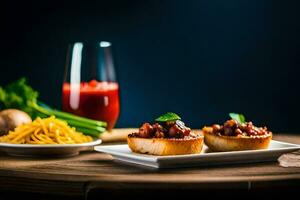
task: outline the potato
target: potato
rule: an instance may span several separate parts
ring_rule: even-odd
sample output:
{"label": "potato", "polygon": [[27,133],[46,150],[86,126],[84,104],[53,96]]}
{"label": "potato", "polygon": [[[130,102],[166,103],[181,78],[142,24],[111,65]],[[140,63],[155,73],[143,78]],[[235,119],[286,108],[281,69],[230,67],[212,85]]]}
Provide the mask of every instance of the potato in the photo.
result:
{"label": "potato", "polygon": [[2,110],[0,113],[0,135],[2,135],[7,134],[10,130],[14,130],[19,125],[32,122],[32,120],[28,114],[20,110],[14,109],[5,109],[7,110]]}

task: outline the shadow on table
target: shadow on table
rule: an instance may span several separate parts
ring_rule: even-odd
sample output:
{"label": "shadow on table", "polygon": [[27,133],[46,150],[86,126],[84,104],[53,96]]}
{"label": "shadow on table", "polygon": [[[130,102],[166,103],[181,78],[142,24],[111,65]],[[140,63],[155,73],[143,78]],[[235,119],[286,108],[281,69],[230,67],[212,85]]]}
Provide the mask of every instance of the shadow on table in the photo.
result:
{"label": "shadow on table", "polygon": [[21,200],[43,200],[82,200],[86,198],[83,196],[65,196],[48,194],[34,193],[28,192],[10,191],[1,191],[0,189],[0,199],[3,200],[12,200],[16,199]]}
{"label": "shadow on table", "polygon": [[111,199],[122,199],[141,200],[152,199],[150,200],[163,199],[167,200],[174,199],[180,199],[184,200],[191,199],[237,199],[241,200],[246,199],[287,199],[287,197],[297,197],[299,194],[299,189],[300,189],[299,185],[297,187],[293,186],[289,188],[282,188],[260,189],[249,190],[223,189],[220,190],[216,189],[204,190],[198,189],[192,190],[181,189],[171,190],[167,189],[157,190],[148,189],[138,190],[130,190],[132,189],[124,190],[103,190],[95,189],[90,191],[87,196],[87,199],[99,199],[102,197],[108,197]]}

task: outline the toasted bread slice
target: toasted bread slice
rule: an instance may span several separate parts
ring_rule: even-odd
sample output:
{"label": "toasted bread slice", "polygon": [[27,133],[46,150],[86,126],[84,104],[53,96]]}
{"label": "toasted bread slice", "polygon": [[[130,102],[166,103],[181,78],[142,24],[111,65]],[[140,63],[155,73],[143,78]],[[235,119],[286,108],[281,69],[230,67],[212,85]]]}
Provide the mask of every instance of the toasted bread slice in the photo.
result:
{"label": "toasted bread slice", "polygon": [[209,147],[210,150],[215,151],[223,151],[221,152],[230,151],[252,150],[264,149],[268,148],[270,142],[272,138],[272,134],[258,136],[250,137],[246,136],[242,137],[228,136],[223,136],[217,135],[213,133],[211,128],[206,126],[203,130],[205,144]]}
{"label": "toasted bread slice", "polygon": [[133,152],[148,154],[163,156],[168,155],[173,155],[192,154],[196,154],[201,152],[203,145],[203,136],[201,135],[197,135],[197,137],[191,137],[179,139],[175,138],[149,138],[129,137],[128,136],[127,141],[130,148]]}

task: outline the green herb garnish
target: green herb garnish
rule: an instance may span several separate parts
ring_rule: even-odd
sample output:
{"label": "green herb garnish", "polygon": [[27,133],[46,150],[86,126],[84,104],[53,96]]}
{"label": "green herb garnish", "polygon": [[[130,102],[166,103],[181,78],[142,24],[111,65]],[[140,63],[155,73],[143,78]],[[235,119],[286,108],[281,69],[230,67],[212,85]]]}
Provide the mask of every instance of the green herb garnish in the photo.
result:
{"label": "green herb garnish", "polygon": [[238,123],[243,124],[246,122],[245,119],[244,115],[236,113],[229,113],[229,116],[233,119],[237,121]]}
{"label": "green herb garnish", "polygon": [[168,112],[163,115],[155,119],[155,121],[160,122],[174,121],[182,119],[176,114],[171,112]]}
{"label": "green herb garnish", "polygon": [[80,131],[87,135],[92,135],[90,136],[98,137],[100,133],[105,131],[106,123],[101,121],[89,119],[65,112],[54,109],[39,101],[38,99],[39,93],[33,89],[30,85],[28,85],[25,78],[22,78],[10,84],[5,87],[0,87],[0,109],[13,108],[22,110],[30,115],[33,119],[37,117],[45,118],[53,115],[57,118],[65,121],[71,126],[76,128],[76,130]]}

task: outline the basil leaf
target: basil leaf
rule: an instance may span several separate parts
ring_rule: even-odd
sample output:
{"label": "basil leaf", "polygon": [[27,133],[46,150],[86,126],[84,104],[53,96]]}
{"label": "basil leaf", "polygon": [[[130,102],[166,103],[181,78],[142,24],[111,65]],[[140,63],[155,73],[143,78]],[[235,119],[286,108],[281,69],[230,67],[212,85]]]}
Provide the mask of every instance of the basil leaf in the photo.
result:
{"label": "basil leaf", "polygon": [[236,113],[229,113],[229,116],[233,119],[237,121],[238,123],[242,124],[246,122],[244,115]]}
{"label": "basil leaf", "polygon": [[171,112],[168,112],[163,115],[155,119],[155,121],[160,122],[173,121],[182,119],[176,114]]}

